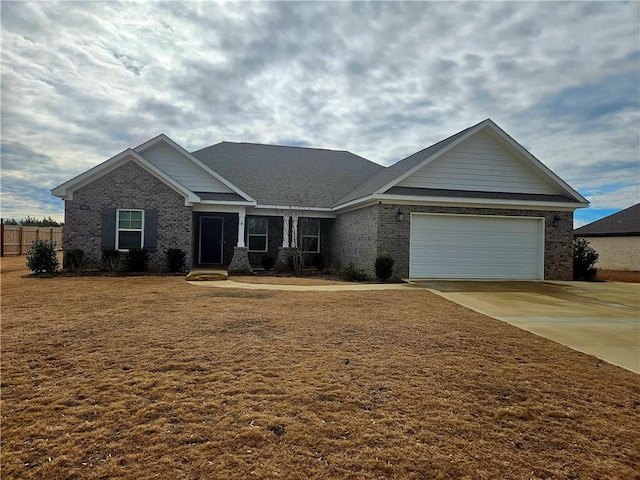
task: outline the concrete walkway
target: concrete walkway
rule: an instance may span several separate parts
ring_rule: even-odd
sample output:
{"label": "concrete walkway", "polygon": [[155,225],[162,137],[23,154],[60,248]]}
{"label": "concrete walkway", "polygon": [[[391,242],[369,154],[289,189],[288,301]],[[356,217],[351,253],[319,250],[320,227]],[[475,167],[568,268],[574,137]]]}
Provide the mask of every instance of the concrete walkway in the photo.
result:
{"label": "concrete walkway", "polygon": [[412,288],[416,288],[412,285],[406,284],[351,284],[297,285],[272,284],[237,282],[230,280],[206,281],[191,281],[187,280],[187,283],[194,285],[206,287],[259,290],[298,291],[302,292],[309,291],[323,291],[327,292],[346,291],[394,290]]}
{"label": "concrete walkway", "polygon": [[417,281],[416,284],[458,304],[591,355],[640,374],[640,284],[609,282],[553,282],[439,281]]}

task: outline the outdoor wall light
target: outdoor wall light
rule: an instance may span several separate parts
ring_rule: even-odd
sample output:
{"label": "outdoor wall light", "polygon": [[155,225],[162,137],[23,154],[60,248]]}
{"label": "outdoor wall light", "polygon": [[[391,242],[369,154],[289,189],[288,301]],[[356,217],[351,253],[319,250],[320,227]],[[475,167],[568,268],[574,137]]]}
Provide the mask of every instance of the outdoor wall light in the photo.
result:
{"label": "outdoor wall light", "polygon": [[556,215],[553,220],[552,223],[553,226],[555,227],[559,227],[562,223],[562,219],[558,216]]}
{"label": "outdoor wall light", "polygon": [[398,222],[399,221],[403,221],[404,219],[404,215],[402,211],[403,210],[398,209],[396,214]]}

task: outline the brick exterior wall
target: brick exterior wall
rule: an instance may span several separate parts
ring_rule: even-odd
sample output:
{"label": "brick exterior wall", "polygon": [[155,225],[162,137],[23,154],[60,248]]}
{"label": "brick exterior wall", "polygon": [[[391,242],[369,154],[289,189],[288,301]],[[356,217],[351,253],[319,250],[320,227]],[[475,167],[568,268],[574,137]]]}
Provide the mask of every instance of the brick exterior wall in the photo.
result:
{"label": "brick exterior wall", "polygon": [[[410,212],[457,214],[545,217],[544,268],[544,278],[548,280],[571,280],[573,272],[572,249],[573,213],[561,211],[522,210],[460,207],[416,206],[385,204],[379,204],[339,215],[335,222],[332,238],[333,246],[333,261],[342,265],[353,261],[373,276],[375,259],[378,255],[389,254],[395,259],[394,277],[407,278],[409,273]],[[404,213],[404,219],[399,221],[396,214],[399,209]],[[553,226],[556,217],[561,221],[559,226]]]}
{"label": "brick exterior wall", "polygon": [[190,262],[192,253],[192,208],[185,206],[183,197],[134,162],[130,161],[74,192],[73,199],[65,201],[65,216],[64,243],[65,249],[80,248],[85,252],[85,257],[89,265],[96,266],[100,264],[102,231],[101,224],[102,208],[109,207],[124,209],[156,209],[158,217],[157,222],[157,250],[150,253],[150,267],[155,268],[163,268],[165,264],[165,248],[179,248],[186,252]]}
{"label": "brick exterior wall", "polygon": [[331,262],[335,267],[340,267],[352,262],[364,270],[370,275],[374,275],[374,263],[377,255],[378,233],[378,204],[341,214],[335,219],[330,237],[331,245]]}

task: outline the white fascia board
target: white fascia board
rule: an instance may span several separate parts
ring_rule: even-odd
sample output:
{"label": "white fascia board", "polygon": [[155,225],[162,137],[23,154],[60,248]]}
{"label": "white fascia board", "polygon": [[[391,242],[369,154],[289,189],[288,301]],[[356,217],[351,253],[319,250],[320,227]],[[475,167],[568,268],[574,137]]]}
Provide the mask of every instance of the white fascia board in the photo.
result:
{"label": "white fascia board", "polygon": [[137,152],[143,152],[159,142],[163,141],[198,166],[235,192],[246,199],[250,202],[255,202],[256,200],[222,176],[203,163],[176,142],[164,134],[161,134],[133,149]]}
{"label": "white fascia board", "polygon": [[264,206],[257,206],[247,209],[247,215],[264,216],[271,216],[282,217],[286,215],[290,216],[293,215],[320,218],[336,218],[337,214],[329,209],[314,208],[314,209],[303,207],[297,208],[293,207],[279,208],[274,207],[272,208],[267,208]]}
{"label": "white fascia board", "polygon": [[217,205],[198,203],[199,204],[194,204],[193,209],[194,212],[221,213],[235,213],[240,215],[244,215],[246,211],[246,206],[242,205],[235,205],[223,204]]}
{"label": "white fascia board", "polygon": [[575,210],[579,208],[585,208],[589,205],[577,202],[555,202],[507,199],[465,198],[458,198],[434,196],[416,196],[394,195],[372,195],[373,198],[384,203],[388,203],[414,205],[430,205],[449,206],[483,208],[531,209],[540,210]]}
{"label": "white fascia board", "polygon": [[560,210],[573,211],[579,208],[585,208],[589,206],[578,202],[553,202],[522,200],[504,199],[460,198],[433,196],[414,196],[400,195],[374,194],[336,206],[333,210],[342,212],[368,206],[372,204],[379,203],[410,205],[446,206],[459,207],[488,208],[522,209],[543,210]]}
{"label": "white fascia board", "polygon": [[200,201],[200,197],[183,186],[167,175],[137,153],[131,149],[127,149],[117,155],[79,175],[59,186],[51,190],[52,194],[66,200],[72,200],[74,191],[90,183],[100,177],[114,170],[127,162],[132,160],[142,168],[157,178],[185,198],[185,205],[191,205]]}
{"label": "white fascia board", "polygon": [[220,205],[243,206],[253,206],[257,204],[255,202],[245,201],[233,201],[213,200],[200,200],[199,203],[205,205]]}
{"label": "white fascia board", "polygon": [[334,209],[330,207],[312,207],[289,205],[284,206],[280,205],[263,205],[257,204],[254,208],[263,209],[269,209],[283,211],[307,211],[330,212]]}

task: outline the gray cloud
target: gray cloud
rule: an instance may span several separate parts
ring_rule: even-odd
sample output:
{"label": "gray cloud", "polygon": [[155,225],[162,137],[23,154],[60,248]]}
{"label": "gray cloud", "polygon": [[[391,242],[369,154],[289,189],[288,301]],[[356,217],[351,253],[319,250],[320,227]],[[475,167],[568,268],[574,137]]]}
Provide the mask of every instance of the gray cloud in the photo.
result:
{"label": "gray cloud", "polygon": [[[2,7],[2,114],[3,168],[22,176],[48,165],[49,175],[28,186],[43,192],[124,149],[164,132],[190,150],[224,140],[295,144],[348,150],[386,165],[490,116],[576,189],[619,201],[616,188],[626,188],[638,155],[638,70],[640,66],[640,7],[638,3],[392,2],[230,2],[168,2],[114,3],[110,2],[6,3]],[[20,200],[20,189],[7,193],[3,187],[3,209]]]}

